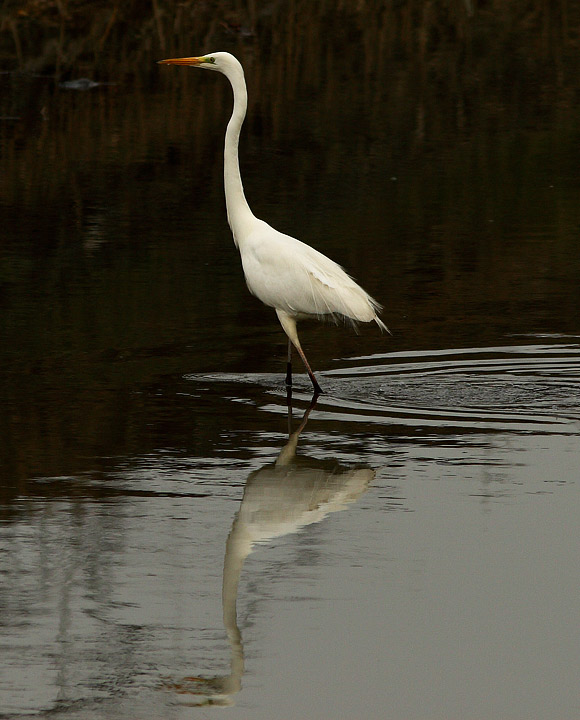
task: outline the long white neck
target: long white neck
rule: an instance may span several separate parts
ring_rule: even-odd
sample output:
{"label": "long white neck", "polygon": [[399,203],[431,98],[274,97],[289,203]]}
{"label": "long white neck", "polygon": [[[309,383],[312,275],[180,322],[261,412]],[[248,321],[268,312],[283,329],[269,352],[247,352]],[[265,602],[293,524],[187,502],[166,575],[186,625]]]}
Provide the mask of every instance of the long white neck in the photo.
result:
{"label": "long white neck", "polygon": [[255,217],[251,211],[245,197],[240,173],[238,153],[239,139],[247,108],[247,93],[243,70],[240,64],[236,62],[236,66],[228,66],[226,74],[232,86],[234,97],[234,105],[232,115],[228,124],[225,137],[224,158],[224,184],[228,222],[232,231],[236,246],[240,243]]}

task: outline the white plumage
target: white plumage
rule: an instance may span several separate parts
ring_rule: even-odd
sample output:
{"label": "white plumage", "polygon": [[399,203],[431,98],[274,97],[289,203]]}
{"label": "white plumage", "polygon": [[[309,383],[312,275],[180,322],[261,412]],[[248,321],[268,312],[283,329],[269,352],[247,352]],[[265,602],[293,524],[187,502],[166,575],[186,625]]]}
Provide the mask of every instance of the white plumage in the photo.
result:
{"label": "white plumage", "polygon": [[247,107],[247,93],[243,70],[238,60],[229,53],[218,52],[204,56],[164,60],[160,63],[192,66],[221,72],[230,80],[234,94],[234,107],[226,132],[224,155],[224,182],[228,220],[237,246],[240,251],[245,278],[250,292],[267,305],[274,308],[289,339],[286,384],[291,385],[291,350],[292,344],[301,356],[312,382],[316,395],[321,389],[310,367],[299,342],[296,326],[297,320],[306,318],[331,319],[346,319],[355,323],[375,321],[383,331],[389,330],[378,316],[381,306],[367,293],[336,263],[318,251],[297,239],[279,232],[253,215],[245,198],[239,169],[238,150],[239,138]]}

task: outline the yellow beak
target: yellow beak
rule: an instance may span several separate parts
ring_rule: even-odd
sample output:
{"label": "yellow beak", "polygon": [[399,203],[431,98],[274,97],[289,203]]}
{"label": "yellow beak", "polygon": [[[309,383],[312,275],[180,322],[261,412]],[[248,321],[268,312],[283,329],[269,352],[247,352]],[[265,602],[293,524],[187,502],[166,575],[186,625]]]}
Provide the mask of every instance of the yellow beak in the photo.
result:
{"label": "yellow beak", "polygon": [[165,59],[157,62],[159,64],[168,64],[190,66],[196,66],[208,61],[204,56],[200,57],[189,57],[181,58]]}

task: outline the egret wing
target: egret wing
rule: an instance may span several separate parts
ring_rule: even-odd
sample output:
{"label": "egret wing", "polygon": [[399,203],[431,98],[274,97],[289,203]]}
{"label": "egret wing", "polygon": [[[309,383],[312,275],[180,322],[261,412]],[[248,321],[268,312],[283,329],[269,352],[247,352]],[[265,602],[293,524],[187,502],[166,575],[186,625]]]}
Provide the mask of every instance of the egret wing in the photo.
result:
{"label": "egret wing", "polygon": [[305,243],[277,231],[264,223],[264,227],[260,227],[244,245],[241,252],[244,271],[249,290],[268,306],[283,310],[292,315],[339,316],[367,322],[374,319],[379,306],[370,297],[338,264]]}

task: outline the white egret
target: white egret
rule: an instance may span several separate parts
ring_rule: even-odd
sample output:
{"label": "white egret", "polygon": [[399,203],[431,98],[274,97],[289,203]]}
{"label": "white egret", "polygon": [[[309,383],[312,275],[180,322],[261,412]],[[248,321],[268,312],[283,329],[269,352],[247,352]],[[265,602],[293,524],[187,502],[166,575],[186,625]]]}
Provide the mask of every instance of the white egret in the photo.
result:
{"label": "white egret", "polygon": [[197,67],[222,72],[231,83],[234,97],[233,111],[226,130],[224,154],[224,180],[227,215],[234,241],[240,252],[245,279],[250,292],[268,306],[273,307],[288,338],[288,359],[286,383],[290,387],[292,383],[291,357],[292,345],[296,348],[310,377],[316,394],[322,392],[303,351],[297,333],[296,320],[308,318],[376,322],[382,330],[389,330],[378,316],[381,306],[354,281],[338,264],[303,242],[280,232],[254,216],[245,198],[239,167],[238,150],[240,132],[247,111],[247,92],[243,69],[238,60],[228,52],[216,52],[205,56],[167,59],[159,63]]}

